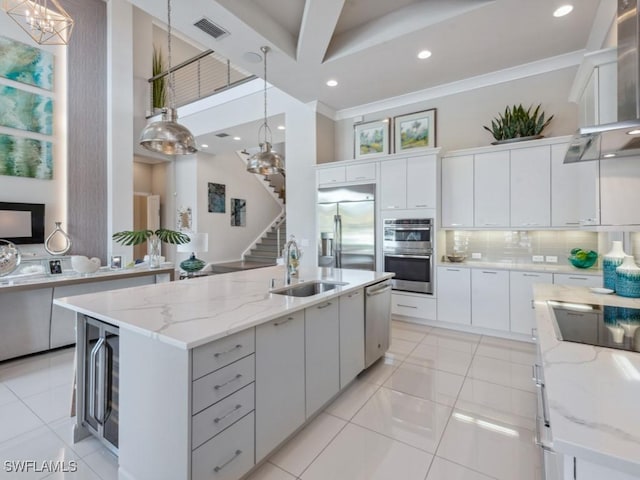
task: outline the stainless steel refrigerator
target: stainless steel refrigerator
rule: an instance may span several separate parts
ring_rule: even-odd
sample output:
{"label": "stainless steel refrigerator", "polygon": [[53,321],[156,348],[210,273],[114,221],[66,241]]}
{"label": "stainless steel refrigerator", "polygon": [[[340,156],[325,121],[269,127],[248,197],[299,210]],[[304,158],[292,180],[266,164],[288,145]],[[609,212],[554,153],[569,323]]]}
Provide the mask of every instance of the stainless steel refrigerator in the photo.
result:
{"label": "stainless steel refrigerator", "polygon": [[330,266],[340,268],[367,270],[375,270],[375,185],[368,184],[344,187],[322,188],[318,190],[318,229],[320,236],[319,266]]}

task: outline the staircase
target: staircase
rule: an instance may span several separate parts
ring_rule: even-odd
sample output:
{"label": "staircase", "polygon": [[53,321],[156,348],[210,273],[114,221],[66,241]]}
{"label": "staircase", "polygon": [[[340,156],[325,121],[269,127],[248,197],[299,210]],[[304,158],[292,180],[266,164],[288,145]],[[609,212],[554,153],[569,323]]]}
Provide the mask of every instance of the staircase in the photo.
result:
{"label": "staircase", "polygon": [[[276,265],[276,260],[280,255],[282,249],[286,242],[286,220],[284,220],[279,224],[278,224],[265,234],[265,235],[248,254],[244,256],[244,261]],[[279,247],[278,244],[278,230],[279,232]]]}

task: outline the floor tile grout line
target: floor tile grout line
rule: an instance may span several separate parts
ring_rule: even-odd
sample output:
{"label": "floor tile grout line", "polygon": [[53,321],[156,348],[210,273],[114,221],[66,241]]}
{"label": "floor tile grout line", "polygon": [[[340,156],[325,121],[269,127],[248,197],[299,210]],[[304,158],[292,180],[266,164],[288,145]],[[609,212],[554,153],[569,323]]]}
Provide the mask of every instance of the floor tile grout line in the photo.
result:
{"label": "floor tile grout line", "polygon": [[500,480],[496,477],[470,467],[466,465],[449,459],[441,456],[435,455],[434,456],[434,461],[436,457],[464,468],[475,473],[477,473],[492,480]]}

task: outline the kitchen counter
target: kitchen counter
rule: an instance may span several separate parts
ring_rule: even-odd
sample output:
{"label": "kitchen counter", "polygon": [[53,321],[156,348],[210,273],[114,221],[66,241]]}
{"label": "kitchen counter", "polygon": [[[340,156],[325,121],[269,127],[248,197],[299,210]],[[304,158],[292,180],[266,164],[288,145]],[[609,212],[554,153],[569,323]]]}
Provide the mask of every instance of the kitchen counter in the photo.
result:
{"label": "kitchen counter", "polygon": [[313,268],[301,271],[295,282],[318,280],[344,282],[348,284],[311,297],[293,297],[269,293],[271,279],[275,278],[277,287],[282,285],[284,266],[275,266],[251,270],[191,279],[187,281],[166,283],[121,290],[56,299],[53,303],[109,323],[184,349],[190,349],[310,306],[391,277],[392,273],[326,268]]}
{"label": "kitchen counter", "polygon": [[555,331],[555,319],[548,300],[601,305],[640,308],[640,299],[632,299],[611,295],[600,295],[591,293],[588,288],[558,285],[538,284],[534,288],[539,347],[542,359],[553,441],[553,449],[557,452],[640,477],[640,353],[612,349],[568,342],[558,340]]}
{"label": "kitchen counter", "polygon": [[439,261],[437,266],[469,268],[480,268],[498,270],[523,271],[532,272],[560,273],[599,276],[602,276],[602,270],[598,268],[579,269],[569,264],[554,264],[542,263],[538,264],[532,263],[496,262],[468,261],[458,262]]}

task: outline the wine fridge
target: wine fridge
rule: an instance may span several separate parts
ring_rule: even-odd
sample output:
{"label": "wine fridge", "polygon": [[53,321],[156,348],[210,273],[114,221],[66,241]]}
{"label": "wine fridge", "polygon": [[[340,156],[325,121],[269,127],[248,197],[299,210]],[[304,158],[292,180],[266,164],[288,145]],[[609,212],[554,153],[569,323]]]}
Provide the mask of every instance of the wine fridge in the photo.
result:
{"label": "wine fridge", "polygon": [[77,417],[76,426],[74,432],[74,441],[78,441],[90,434],[94,435],[116,454],[118,453],[119,357],[119,328],[112,325],[89,317],[80,316],[77,328],[77,368],[76,407]]}

